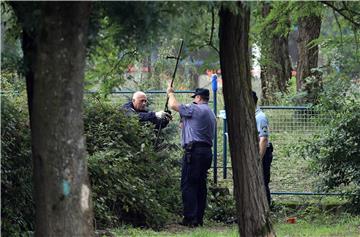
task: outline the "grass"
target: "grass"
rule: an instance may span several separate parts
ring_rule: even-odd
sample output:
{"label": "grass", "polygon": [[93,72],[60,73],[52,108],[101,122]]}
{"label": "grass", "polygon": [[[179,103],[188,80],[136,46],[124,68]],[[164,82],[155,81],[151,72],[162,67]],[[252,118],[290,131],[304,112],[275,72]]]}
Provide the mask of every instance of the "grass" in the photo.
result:
{"label": "grass", "polygon": [[[274,228],[278,237],[356,237],[360,236],[360,217],[345,215],[336,216],[334,215],[324,215],[320,214],[311,218],[316,218],[311,220],[305,218],[297,219],[297,223],[293,224],[286,223],[284,219],[279,220],[274,224]],[[238,236],[237,225],[223,225],[212,223],[201,228],[191,229],[179,226],[175,228],[174,226],[168,228],[162,231],[158,232],[152,230],[136,228],[126,227],[114,231],[115,236],[151,236],[187,237],[232,237]]]}
{"label": "grass", "polygon": [[360,236],[360,217],[344,217],[339,219],[330,221],[322,218],[318,220],[314,220],[310,221],[300,219],[296,224],[287,224],[281,223],[275,224],[275,228],[278,236],[291,237],[331,237],[341,237],[356,237]]}
{"label": "grass", "polygon": [[135,228],[117,230],[114,232],[115,236],[143,236],[152,237],[156,236],[183,237],[234,237],[238,236],[237,227],[235,226],[220,226],[216,227],[203,227],[194,229],[184,228],[180,228],[176,230],[168,230],[157,232],[152,230],[134,229]]}

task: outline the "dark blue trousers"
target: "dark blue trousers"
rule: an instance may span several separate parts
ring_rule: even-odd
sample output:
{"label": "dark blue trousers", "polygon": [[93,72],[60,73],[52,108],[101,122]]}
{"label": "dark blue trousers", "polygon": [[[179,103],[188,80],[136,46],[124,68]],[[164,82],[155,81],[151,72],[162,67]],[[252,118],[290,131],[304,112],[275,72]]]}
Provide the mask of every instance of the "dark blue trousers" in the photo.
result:
{"label": "dark blue trousers", "polygon": [[269,205],[270,207],[271,201],[271,197],[269,185],[270,181],[270,170],[273,157],[272,153],[273,151],[273,147],[271,143],[270,144],[270,145],[267,149],[262,161],[262,165],[263,171],[264,181],[266,193],[267,199]]}
{"label": "dark blue trousers", "polygon": [[[191,151],[187,151],[188,154],[185,154],[182,161],[182,167],[181,186],[183,206],[183,211],[184,219],[190,222],[199,224],[203,224],[203,218],[206,205],[207,193],[207,170],[211,167],[212,157],[211,147],[194,147]],[[186,156],[190,155],[190,159]]]}

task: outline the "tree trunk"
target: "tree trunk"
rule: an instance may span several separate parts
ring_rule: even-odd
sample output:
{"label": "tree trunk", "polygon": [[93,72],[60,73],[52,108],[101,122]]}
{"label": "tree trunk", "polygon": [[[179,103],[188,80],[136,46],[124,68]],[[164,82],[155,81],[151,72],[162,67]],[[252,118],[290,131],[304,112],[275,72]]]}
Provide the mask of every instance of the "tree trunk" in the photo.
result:
{"label": "tree trunk", "polygon": [[236,201],[237,214],[240,234],[243,237],[274,236],[270,219],[269,209],[266,198],[262,175],[258,148],[257,135],[255,123],[255,108],[251,93],[251,83],[248,40],[250,12],[243,3],[237,1],[236,5],[239,13],[236,15],[230,10],[223,6],[220,11],[220,59],[223,82],[223,86],[227,120],[229,128],[229,138],[233,171],[234,190]]}
{"label": "tree trunk", "polygon": [[[92,207],[86,160],[86,151],[83,124],[83,111],[82,107],[84,68],[86,51],[87,29],[90,10],[90,2],[47,2],[40,5],[41,12],[40,25],[34,26],[34,28],[38,27],[35,44],[32,37],[26,38],[27,33],[26,22],[22,22],[24,31],[24,44],[28,41],[29,45],[23,45],[25,59],[37,60],[27,64],[29,74],[26,74],[27,80],[31,126],[32,147],[34,168],[34,195],[36,207],[35,236],[93,236],[93,227],[92,222],[93,218]],[[33,7],[29,5],[24,14],[33,14]],[[26,9],[26,5],[21,6]]]}
{"label": "tree trunk", "polygon": [[298,38],[298,42],[299,60],[297,65],[296,78],[297,91],[303,91],[307,92],[306,99],[302,102],[314,102],[316,99],[317,90],[321,89],[321,76],[316,72],[312,72],[310,69],[317,68],[318,64],[318,56],[319,48],[317,44],[309,45],[313,40],[318,39],[320,34],[321,24],[321,17],[314,15],[309,16],[301,17],[298,22],[299,31]]}
{"label": "tree trunk", "polygon": [[[273,97],[274,93],[279,92],[283,93],[287,92],[287,83],[291,77],[291,63],[289,55],[288,44],[288,36],[282,35],[279,33],[274,33],[277,26],[277,22],[273,22],[266,26],[263,32],[261,42],[261,58],[262,56],[261,65],[261,77],[262,99],[262,104],[273,104],[277,99]],[[271,6],[270,3],[263,3],[262,10],[262,17],[265,18],[268,16],[271,10]]]}

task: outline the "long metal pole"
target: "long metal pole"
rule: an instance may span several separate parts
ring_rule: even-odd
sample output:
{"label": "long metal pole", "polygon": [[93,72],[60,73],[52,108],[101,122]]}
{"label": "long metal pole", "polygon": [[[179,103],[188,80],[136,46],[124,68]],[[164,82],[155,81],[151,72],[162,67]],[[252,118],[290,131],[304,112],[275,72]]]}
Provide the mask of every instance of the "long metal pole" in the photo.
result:
{"label": "long metal pole", "polygon": [[223,179],[226,179],[227,177],[227,121],[225,117],[223,120]]}
{"label": "long metal pole", "polygon": [[[174,80],[176,75],[176,73],[180,59],[183,46],[183,44],[184,42],[182,38],[181,41],[180,47],[178,53],[176,57],[167,57],[170,58],[174,58],[176,59],[176,63],[172,77],[172,79],[170,85],[172,88]],[[161,123],[160,124],[156,138],[154,147],[157,147],[158,141],[162,128]],[[167,97],[165,105],[164,111],[170,114],[171,114],[171,112],[168,108],[169,97],[167,94]]]}
{"label": "long metal pole", "polygon": [[[180,46],[176,59],[176,63],[172,77],[172,79],[170,85],[172,88],[173,84],[176,74],[177,70],[180,59],[181,54],[183,46],[184,41],[181,38],[181,42]],[[167,112],[169,112],[168,105],[169,98],[167,95],[167,98],[164,111]],[[170,58],[174,58],[172,57],[167,57]]]}
{"label": "long metal pole", "polygon": [[[213,163],[214,181],[215,186],[217,183],[217,123],[215,123],[214,140],[213,145]],[[212,86],[214,102],[213,104],[214,108],[213,110],[216,117],[217,111],[217,75],[215,74],[213,74],[211,78],[212,78]]]}

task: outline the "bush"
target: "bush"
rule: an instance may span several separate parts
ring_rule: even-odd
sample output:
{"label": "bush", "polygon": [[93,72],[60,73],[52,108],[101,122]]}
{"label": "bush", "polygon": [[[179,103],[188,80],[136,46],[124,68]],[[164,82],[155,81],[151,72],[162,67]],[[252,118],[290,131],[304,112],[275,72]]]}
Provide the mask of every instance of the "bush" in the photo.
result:
{"label": "bush", "polygon": [[208,219],[218,222],[229,223],[235,222],[237,218],[235,205],[235,201],[233,195],[231,195],[229,189],[225,187],[218,186],[216,187],[211,187],[209,188],[208,197],[208,207],[205,214]]}
{"label": "bush", "polygon": [[[135,118],[129,118],[112,106],[91,103],[86,106],[86,111],[84,120],[85,125],[88,151],[90,155],[88,159],[89,172],[92,185],[96,223],[98,228],[107,228],[124,223],[128,223],[138,226],[160,227],[166,223],[172,215],[180,213],[179,181],[176,176],[179,170],[178,155],[172,151],[177,147],[169,142],[174,134],[174,127],[164,129],[160,141],[161,149],[155,150],[153,146],[155,136],[152,126],[145,125],[141,126]],[[2,194],[1,231],[4,236],[18,236],[34,229],[35,209],[33,197],[32,170],[30,132],[28,121],[27,108],[21,108],[19,104],[26,105],[23,100],[19,101],[18,97],[10,98],[2,97],[1,116],[1,180]]]}
{"label": "bush", "polygon": [[360,212],[360,135],[360,112],[359,108],[360,102],[360,94],[357,88],[352,88],[350,84],[345,84],[340,78],[338,81],[332,82],[323,93],[319,105],[315,108],[325,115],[321,122],[326,126],[322,133],[315,137],[315,140],[310,142],[305,146],[303,151],[305,155],[313,159],[313,168],[316,173],[324,176],[324,186],[325,190],[330,190],[339,187],[349,187],[351,193],[356,193],[356,195],[351,197],[351,202],[355,208],[353,211]]}
{"label": "bush", "polygon": [[[179,181],[177,177],[179,167],[177,154],[171,154],[176,146],[168,142],[169,138],[163,139],[161,150],[155,150],[153,145],[156,138],[152,125],[139,124],[138,120],[127,116],[120,110],[110,105],[97,103],[86,106],[85,127],[88,150],[90,155],[89,160],[89,170],[93,193],[97,228],[114,227],[124,223],[136,226],[145,226],[156,228],[163,226],[173,215],[180,212],[180,204]],[[169,137],[174,134],[167,134],[165,130],[161,133]],[[171,126],[168,130],[174,130]]]}
{"label": "bush", "polygon": [[17,104],[11,101],[6,97],[2,97],[1,114],[1,209],[1,231],[4,236],[15,236],[26,231],[34,230],[34,202],[32,196],[32,164],[31,155],[30,134],[28,124],[27,114],[23,112]]}

